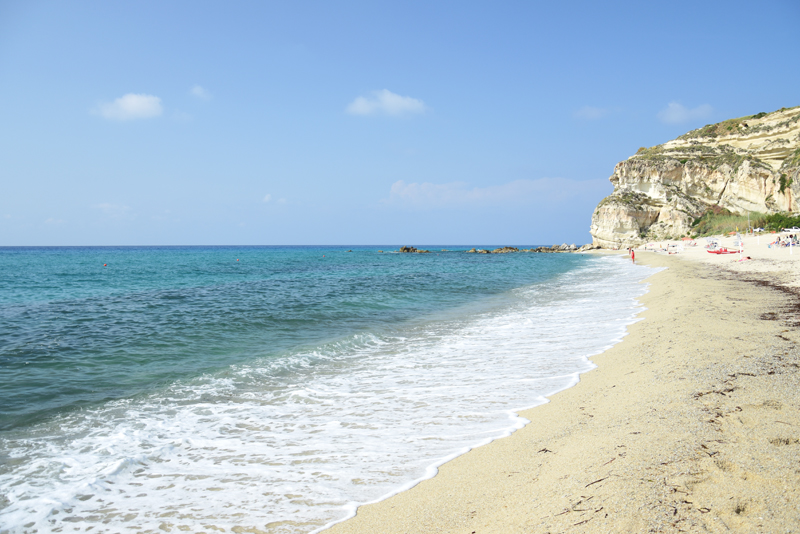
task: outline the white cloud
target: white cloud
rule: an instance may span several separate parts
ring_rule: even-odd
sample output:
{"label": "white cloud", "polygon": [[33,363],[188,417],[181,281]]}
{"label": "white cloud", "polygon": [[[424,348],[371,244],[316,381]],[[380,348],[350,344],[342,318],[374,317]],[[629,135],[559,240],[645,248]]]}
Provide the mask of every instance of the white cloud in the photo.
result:
{"label": "white cloud", "polygon": [[106,215],[111,217],[118,218],[125,216],[131,211],[130,207],[122,205],[109,203],[102,203],[93,206],[93,207],[102,211]]}
{"label": "white cloud", "polygon": [[426,183],[407,183],[402,180],[395,182],[391,187],[389,199],[383,201],[387,203],[407,206],[428,208],[494,206],[530,204],[545,204],[564,201],[569,198],[607,194],[608,183],[606,179],[579,181],[560,178],[543,178],[534,180],[526,179],[518,180],[499,185],[484,187],[470,187],[464,182],[453,182],[442,184]]}
{"label": "white cloud", "polygon": [[679,103],[675,102],[670,102],[667,107],[658,113],[658,118],[663,122],[669,124],[678,124],[700,119],[705,119],[711,116],[713,109],[710,105],[704,104],[692,109],[687,108]]}
{"label": "white cloud", "polygon": [[271,201],[271,194],[268,194],[263,198],[263,202],[267,203]]}
{"label": "white cloud", "polygon": [[129,93],[109,103],[104,103],[99,105],[96,112],[106,119],[117,120],[130,120],[156,117],[161,115],[163,110],[160,98],[152,95]]}
{"label": "white cloud", "polygon": [[45,224],[63,224],[65,221],[61,219],[49,218],[44,221]]}
{"label": "white cloud", "polygon": [[573,115],[575,118],[587,120],[597,120],[607,116],[610,112],[608,109],[589,106],[584,106],[584,107],[574,112]]}
{"label": "white cloud", "polygon": [[411,97],[398,95],[386,89],[372,92],[370,97],[359,96],[347,106],[346,111],[351,114],[358,115],[371,115],[382,114],[396,116],[406,114],[424,113],[428,109],[422,101]]}
{"label": "white cloud", "polygon": [[194,96],[203,100],[211,100],[211,95],[206,89],[199,85],[196,85],[191,88],[190,93]]}

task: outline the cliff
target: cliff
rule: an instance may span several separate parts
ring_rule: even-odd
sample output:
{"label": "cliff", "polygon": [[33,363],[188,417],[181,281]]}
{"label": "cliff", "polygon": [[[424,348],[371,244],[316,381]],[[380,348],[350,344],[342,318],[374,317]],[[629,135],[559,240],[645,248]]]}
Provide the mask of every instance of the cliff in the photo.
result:
{"label": "cliff", "polygon": [[617,164],[610,179],[614,187],[613,193],[601,201],[593,213],[590,231],[595,245],[607,248],[625,247],[655,240],[681,237],[691,233],[692,223],[707,211],[723,208],[739,215],[755,211],[765,213],[800,211],[797,200],[800,196],[800,106],[728,120],[692,131],[672,141],[649,148],[640,148],[636,154]]}

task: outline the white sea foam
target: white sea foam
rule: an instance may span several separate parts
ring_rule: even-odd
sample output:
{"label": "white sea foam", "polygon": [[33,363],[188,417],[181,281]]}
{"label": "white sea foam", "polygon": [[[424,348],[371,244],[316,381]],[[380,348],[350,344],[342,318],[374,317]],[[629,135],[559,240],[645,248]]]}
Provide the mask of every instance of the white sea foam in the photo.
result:
{"label": "white sea foam", "polygon": [[521,288],[498,300],[491,312],[461,313],[400,327],[393,335],[367,333],[281,358],[232,367],[224,373],[175,384],[159,392],[72,413],[5,439],[1,445],[5,458],[0,474],[4,502],[0,501],[0,532],[119,531],[160,532],[159,528],[188,527],[192,531],[239,526],[278,533],[313,532],[354,513],[357,504],[380,500],[435,474],[442,462],[522,427],[527,421],[515,415],[517,410],[545,403],[547,396],[577,383],[579,374],[594,367],[588,358],[619,342],[641,308],[635,300],[646,290],[639,282],[653,271],[612,257],[596,259],[543,285]]}

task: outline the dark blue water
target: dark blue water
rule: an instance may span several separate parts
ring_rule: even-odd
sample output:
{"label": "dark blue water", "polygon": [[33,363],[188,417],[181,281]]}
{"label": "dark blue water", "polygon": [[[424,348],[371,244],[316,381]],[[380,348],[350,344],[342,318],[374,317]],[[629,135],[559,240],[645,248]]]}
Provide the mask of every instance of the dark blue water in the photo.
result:
{"label": "dark blue water", "polygon": [[303,347],[343,338],[359,332],[386,332],[464,305],[491,306],[491,297],[517,287],[541,282],[585,263],[585,256],[569,254],[548,255],[525,253],[497,255],[468,254],[461,251],[408,254],[378,253],[399,247],[120,247],[0,248],[0,430],[33,424],[54,414],[146,393],[179,380],[262,358],[277,358]]}

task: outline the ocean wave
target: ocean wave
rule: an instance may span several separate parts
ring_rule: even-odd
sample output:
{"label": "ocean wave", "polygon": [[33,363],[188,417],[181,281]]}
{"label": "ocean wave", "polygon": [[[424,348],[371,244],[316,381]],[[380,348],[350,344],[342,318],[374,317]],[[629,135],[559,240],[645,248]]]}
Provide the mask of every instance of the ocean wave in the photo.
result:
{"label": "ocean wave", "polygon": [[515,412],[546,402],[547,396],[577,383],[578,375],[594,367],[589,358],[620,341],[641,308],[636,300],[646,289],[640,282],[653,271],[613,258],[596,258],[545,282],[514,289],[477,308],[465,306],[392,327],[364,331],[333,341],[229,366],[220,371],[178,381],[148,393],[73,410],[36,425],[4,433],[0,446],[2,451],[0,521],[5,532],[50,531],[63,528],[109,532],[157,532],[161,528],[253,528],[276,533],[312,532],[353,513],[358,504],[382,499],[435,474],[440,464],[474,447],[509,434],[527,423]]}

